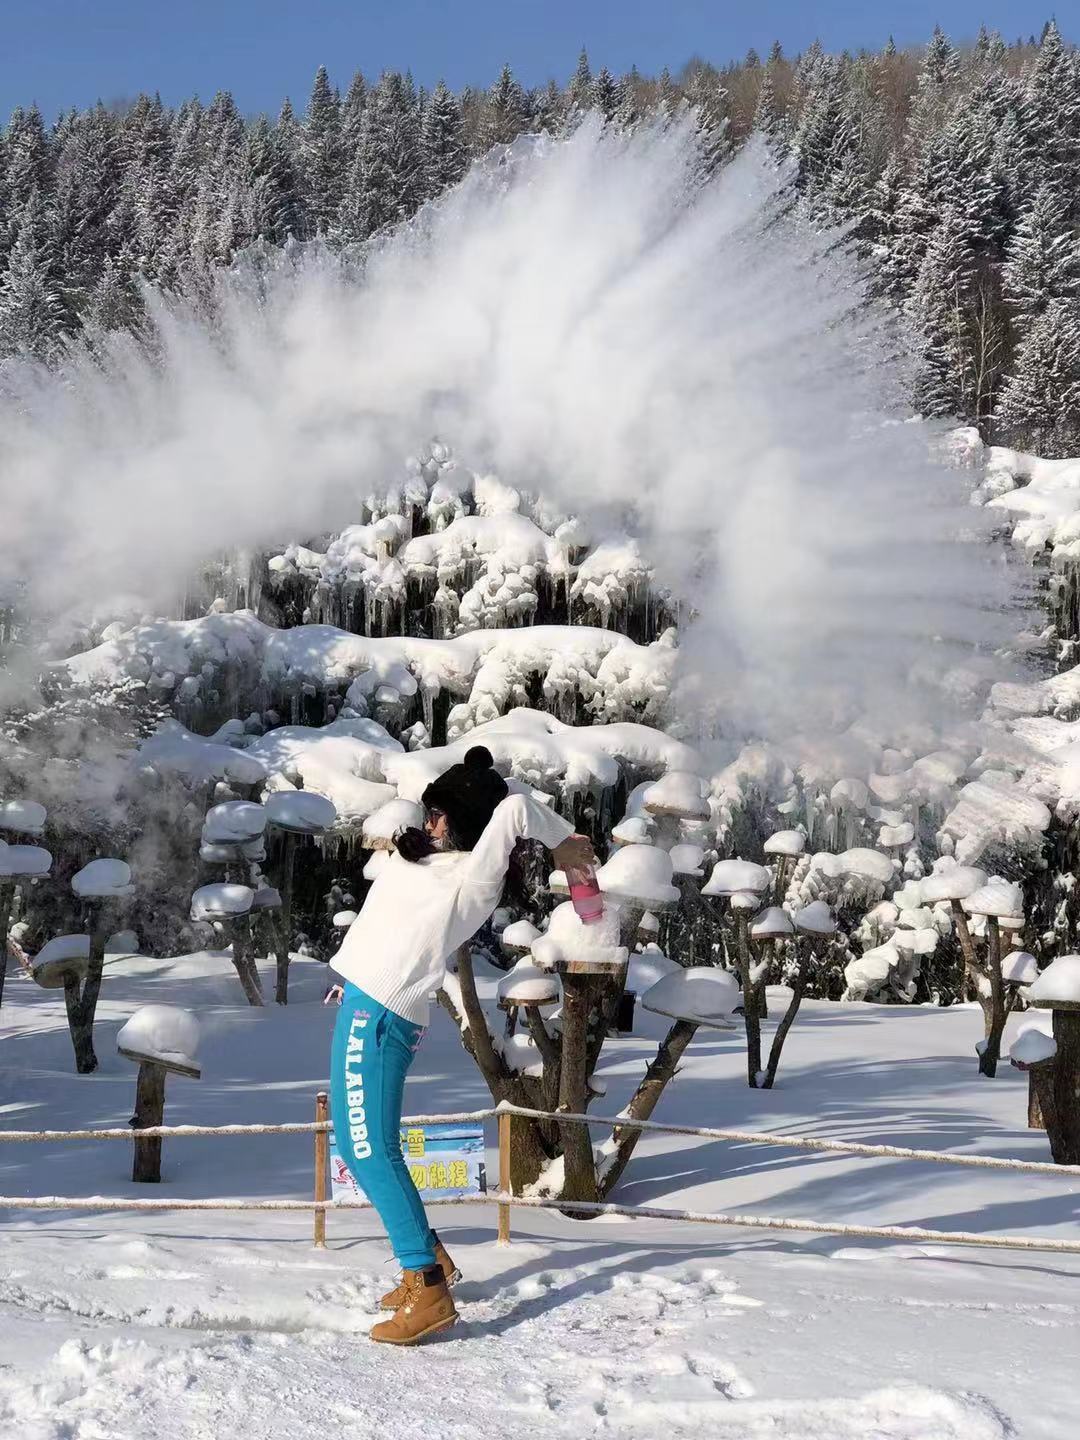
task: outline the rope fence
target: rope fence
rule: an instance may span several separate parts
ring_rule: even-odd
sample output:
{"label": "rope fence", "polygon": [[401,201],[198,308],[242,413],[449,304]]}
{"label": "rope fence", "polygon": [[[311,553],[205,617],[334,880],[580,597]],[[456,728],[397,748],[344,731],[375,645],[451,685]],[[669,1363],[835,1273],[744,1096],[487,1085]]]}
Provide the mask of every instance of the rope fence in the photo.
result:
{"label": "rope fence", "polygon": [[[606,1126],[625,1131],[646,1131],[867,1158],[896,1159],[1066,1177],[1080,1177],[1080,1166],[966,1155],[782,1134],[754,1132],[569,1112],[546,1112],[503,1102],[497,1106],[472,1111],[402,1116],[402,1126],[479,1122],[498,1119],[500,1172],[498,1192],[487,1194],[430,1198],[425,1205],[497,1205],[499,1243],[509,1242],[511,1208],[549,1210],[586,1216],[614,1215],[735,1228],[1080,1255],[1080,1240],[943,1231],[921,1227],[864,1225],[749,1214],[720,1213],[649,1205],[631,1205],[512,1195],[510,1188],[511,1125],[513,1117]],[[253,1211],[313,1213],[315,1246],[324,1246],[326,1212],[371,1209],[370,1201],[326,1199],[330,1124],[325,1092],[318,1092],[315,1122],[209,1126],[191,1125],[73,1130],[0,1130],[0,1140],[16,1143],[207,1136],[310,1134],[315,1138],[315,1199],[175,1198],[139,1198],[95,1196],[0,1196],[0,1209],[142,1212],[185,1211],[227,1212]]]}

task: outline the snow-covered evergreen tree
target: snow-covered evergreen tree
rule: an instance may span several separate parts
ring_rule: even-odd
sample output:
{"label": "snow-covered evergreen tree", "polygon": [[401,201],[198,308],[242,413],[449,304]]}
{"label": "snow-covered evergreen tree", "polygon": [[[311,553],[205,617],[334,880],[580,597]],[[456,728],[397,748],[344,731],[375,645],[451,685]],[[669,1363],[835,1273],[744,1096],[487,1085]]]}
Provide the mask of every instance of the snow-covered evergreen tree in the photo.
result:
{"label": "snow-covered evergreen tree", "polygon": [[302,154],[308,216],[314,233],[326,236],[336,229],[344,191],[344,153],[340,104],[330,85],[325,66],[320,66],[316,75],[308,107],[303,135]]}
{"label": "snow-covered evergreen tree", "polygon": [[0,358],[22,357],[42,361],[50,359],[58,346],[64,325],[65,306],[56,281],[53,221],[37,188],[30,192],[19,218],[17,233],[0,286]]}
{"label": "snow-covered evergreen tree", "polygon": [[582,47],[575,71],[567,87],[567,106],[582,109],[588,108],[591,98],[592,75],[586,49]]}
{"label": "snow-covered evergreen tree", "polygon": [[410,217],[425,199],[426,171],[417,106],[406,78],[395,72],[386,72],[368,98],[359,150],[349,176],[341,221],[341,233],[349,240],[363,240],[389,225]]}
{"label": "snow-covered evergreen tree", "polygon": [[969,328],[969,305],[974,283],[973,261],[964,216],[948,212],[941,221],[930,240],[908,308],[922,339],[915,381],[915,402],[923,415],[974,419],[976,373]]}
{"label": "snow-covered evergreen tree", "polygon": [[1076,298],[1080,290],[1080,244],[1068,218],[1068,204],[1055,187],[1045,183],[1035,194],[1029,206],[1022,214],[1009,248],[1003,274],[1005,293],[1016,320],[1028,323],[1042,313],[1052,300]]}
{"label": "snow-covered evergreen tree", "polygon": [[504,65],[497,81],[488,93],[485,115],[484,134],[487,145],[509,144],[528,128],[528,119],[526,98],[523,89],[515,78],[509,65]]}
{"label": "snow-covered evergreen tree", "polygon": [[596,110],[609,122],[613,120],[619,107],[620,97],[618,84],[606,66],[602,66],[593,79],[589,97],[591,107]]}
{"label": "snow-covered evergreen tree", "polygon": [[435,196],[456,183],[464,173],[468,161],[461,104],[441,79],[432,92],[424,112],[422,131],[422,145],[427,195]]}
{"label": "snow-covered evergreen tree", "polygon": [[1080,452],[1080,304],[1074,299],[1051,299],[1031,324],[1019,346],[1010,375],[1002,387],[997,412],[997,424],[1003,438],[1047,456],[1073,455]]}

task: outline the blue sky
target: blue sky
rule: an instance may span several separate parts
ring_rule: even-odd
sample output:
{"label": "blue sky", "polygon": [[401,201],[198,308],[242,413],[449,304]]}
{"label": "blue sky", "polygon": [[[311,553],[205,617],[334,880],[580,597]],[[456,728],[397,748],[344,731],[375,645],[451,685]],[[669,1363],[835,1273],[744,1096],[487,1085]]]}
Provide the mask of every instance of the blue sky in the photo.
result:
{"label": "blue sky", "polygon": [[[1010,39],[1042,28],[1043,10],[1008,0],[900,0],[884,6],[861,0],[735,0],[426,0],[86,0],[7,0],[0,53],[0,114],[35,99],[49,118],[66,106],[121,99],[157,89],[169,104],[196,92],[208,100],[217,89],[231,89],[243,111],[275,110],[285,94],[304,102],[316,67],[323,62],[343,89],[357,66],[375,76],[384,68],[411,68],[418,82],[429,85],[442,76],[454,87],[489,84],[506,60],[527,85],[567,77],[584,42],[594,63],[622,72],[635,62],[642,70],[676,69],[695,52],[718,63],[742,56],[751,45],[763,51],[778,37],[788,51],[798,51],[818,35],[828,48],[878,47],[891,31],[899,44],[921,42],[937,22],[958,39],[973,37],[982,19]],[[1056,15],[1068,38],[1080,38],[1080,0],[1058,1]]]}

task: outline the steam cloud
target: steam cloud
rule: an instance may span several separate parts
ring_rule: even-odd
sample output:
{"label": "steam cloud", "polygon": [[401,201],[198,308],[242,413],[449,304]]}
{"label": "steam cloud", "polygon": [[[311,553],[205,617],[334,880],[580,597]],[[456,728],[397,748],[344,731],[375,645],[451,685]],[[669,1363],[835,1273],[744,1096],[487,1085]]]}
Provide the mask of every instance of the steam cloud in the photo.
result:
{"label": "steam cloud", "polygon": [[1013,628],[1007,576],[987,545],[959,542],[976,527],[961,476],[932,462],[928,428],[902,418],[892,337],[882,321],[857,309],[859,277],[841,247],[784,213],[777,174],[753,148],[705,183],[691,124],[644,129],[627,138],[588,121],[565,141],[521,141],[508,156],[476,167],[456,190],[357,262],[309,250],[231,276],[213,327],[187,305],[155,302],[152,346],[115,336],[103,357],[75,352],[59,376],[24,375],[0,412],[0,482],[6,533],[2,566],[27,578],[41,603],[91,605],[123,591],[160,597],[211,551],[286,541],[357,519],[357,500],[400,477],[402,457],[431,434],[449,440],[462,460],[604,521],[629,519],[663,579],[698,608],[687,646],[699,698],[750,732],[825,722],[910,699],[912,670],[996,644]]}

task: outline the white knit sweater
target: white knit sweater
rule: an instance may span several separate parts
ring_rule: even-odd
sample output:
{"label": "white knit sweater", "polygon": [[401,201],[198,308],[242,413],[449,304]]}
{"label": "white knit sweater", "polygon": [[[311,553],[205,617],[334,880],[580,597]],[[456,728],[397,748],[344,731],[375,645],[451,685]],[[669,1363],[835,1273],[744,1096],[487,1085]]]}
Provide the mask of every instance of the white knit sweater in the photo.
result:
{"label": "white knit sweater", "polygon": [[500,898],[510,855],[519,838],[535,839],[552,849],[573,833],[573,827],[553,811],[522,794],[512,794],[500,803],[472,852],[442,852],[413,863],[394,853],[373,882],[359,915],[350,927],[331,966],[338,973],[393,1012],[419,1025],[428,1024],[430,994],[442,986],[448,957],[471,938],[494,911]]}

